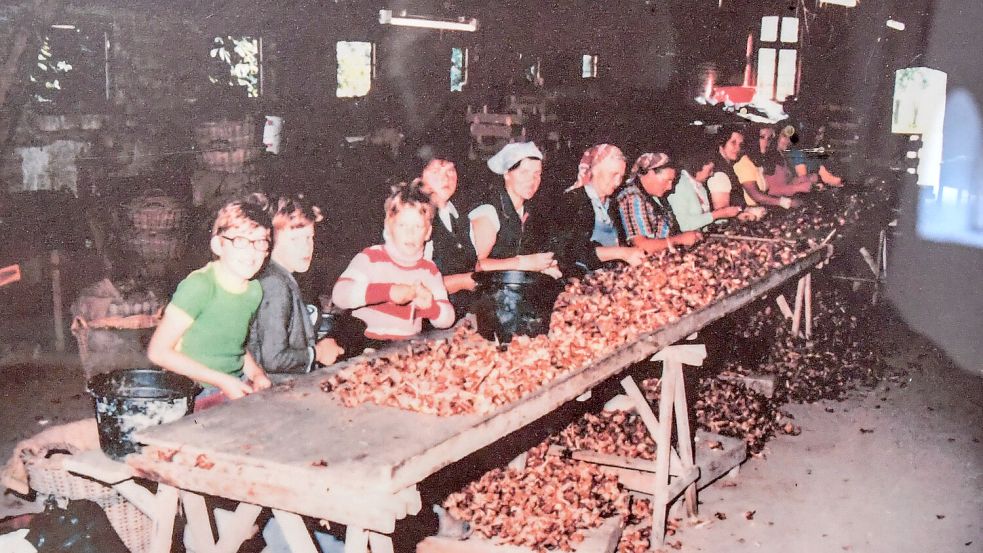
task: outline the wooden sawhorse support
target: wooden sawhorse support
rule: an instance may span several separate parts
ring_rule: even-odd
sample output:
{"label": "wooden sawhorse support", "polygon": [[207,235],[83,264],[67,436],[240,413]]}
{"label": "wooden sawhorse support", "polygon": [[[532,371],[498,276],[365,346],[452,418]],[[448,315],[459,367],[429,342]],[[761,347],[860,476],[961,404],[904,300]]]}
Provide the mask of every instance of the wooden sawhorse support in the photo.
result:
{"label": "wooden sawhorse support", "polygon": [[[702,344],[682,344],[667,347],[656,354],[650,360],[663,362],[658,420],[654,415],[647,401],[631,377],[624,378],[621,383],[657,445],[656,455],[655,492],[652,502],[653,524],[651,545],[653,550],[664,543],[666,519],[669,504],[678,494],[670,485],[670,465],[677,465],[681,473],[688,474],[682,480],[686,485],[684,497],[688,515],[694,518],[698,513],[697,486],[698,470],[695,466],[692,437],[690,427],[682,365],[701,366],[706,356],[706,347]],[[678,443],[678,454],[671,446],[671,440],[674,417]]]}
{"label": "wooden sawhorse support", "polygon": [[813,326],[812,313],[812,273],[807,273],[798,280],[793,310],[783,296],[779,294],[776,300],[780,310],[786,318],[791,320],[792,336],[800,337],[800,329],[804,330],[805,339],[811,339]]}
{"label": "wooden sawhorse support", "polygon": [[[68,457],[64,464],[66,470],[99,481],[113,488],[151,519],[153,527],[149,553],[171,553],[172,539],[179,503],[184,507],[187,523],[187,542],[194,553],[236,553],[245,541],[256,533],[254,526],[263,506],[242,502],[220,528],[218,539],[213,534],[208,510],[204,496],[159,482],[156,494],[134,481],[134,471],[130,466],[110,459],[101,451],[95,450]],[[319,553],[301,515],[272,508],[273,514],[292,553]],[[393,545],[389,536],[349,526],[346,533],[345,553],[365,553],[369,545],[374,553],[393,553]]]}

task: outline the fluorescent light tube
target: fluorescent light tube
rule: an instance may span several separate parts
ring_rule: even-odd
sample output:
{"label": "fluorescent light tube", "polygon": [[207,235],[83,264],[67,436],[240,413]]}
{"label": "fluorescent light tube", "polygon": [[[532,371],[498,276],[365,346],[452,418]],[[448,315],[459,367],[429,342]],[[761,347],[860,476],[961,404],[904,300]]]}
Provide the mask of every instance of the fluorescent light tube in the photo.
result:
{"label": "fluorescent light tube", "polygon": [[436,19],[416,16],[408,16],[405,13],[394,17],[392,10],[380,10],[379,15],[379,23],[384,24],[431,29],[472,32],[476,31],[478,25],[476,18],[461,18],[457,21]]}

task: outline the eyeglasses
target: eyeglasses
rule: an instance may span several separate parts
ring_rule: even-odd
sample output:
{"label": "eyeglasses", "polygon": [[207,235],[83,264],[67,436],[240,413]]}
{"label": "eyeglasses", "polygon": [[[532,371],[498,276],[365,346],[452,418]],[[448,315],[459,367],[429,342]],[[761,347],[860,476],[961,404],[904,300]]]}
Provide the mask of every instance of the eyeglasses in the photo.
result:
{"label": "eyeglasses", "polygon": [[228,237],[230,236],[220,235],[220,237],[231,242],[234,248],[239,249],[246,249],[251,246],[254,249],[258,251],[265,252],[269,250],[270,245],[270,241],[266,239],[251,240],[242,236]]}

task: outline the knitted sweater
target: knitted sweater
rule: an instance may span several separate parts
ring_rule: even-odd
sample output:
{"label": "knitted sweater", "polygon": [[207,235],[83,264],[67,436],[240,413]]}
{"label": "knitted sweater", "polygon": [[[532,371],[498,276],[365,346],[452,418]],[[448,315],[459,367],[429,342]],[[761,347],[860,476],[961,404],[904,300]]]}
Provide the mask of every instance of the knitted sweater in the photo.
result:
{"label": "knitted sweater", "polygon": [[[411,337],[422,331],[422,319],[429,319],[435,328],[447,328],[454,323],[454,311],[443,283],[442,276],[433,262],[422,258],[414,260],[397,260],[394,256],[392,250],[384,245],[377,245],[365,249],[354,257],[335,285],[332,294],[332,303],[344,309],[353,309],[353,315],[367,324],[365,335],[369,338],[380,340],[399,340]],[[389,297],[392,286],[396,284],[412,285],[420,282],[433,293],[434,301],[429,309],[413,309],[410,304],[398,305],[392,302]]]}

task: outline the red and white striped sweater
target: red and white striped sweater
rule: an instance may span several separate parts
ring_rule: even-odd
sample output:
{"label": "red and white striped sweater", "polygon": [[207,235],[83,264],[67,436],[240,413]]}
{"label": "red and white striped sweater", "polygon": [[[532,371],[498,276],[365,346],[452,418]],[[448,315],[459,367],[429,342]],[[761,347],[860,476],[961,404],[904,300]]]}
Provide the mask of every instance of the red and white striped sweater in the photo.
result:
{"label": "red and white striped sweater", "polygon": [[[333,288],[332,302],[343,309],[353,309],[353,315],[366,323],[365,336],[380,340],[399,340],[411,337],[422,331],[422,319],[429,319],[435,328],[448,328],[454,323],[454,311],[443,283],[442,276],[433,262],[422,258],[414,261],[397,261],[385,245],[377,245],[365,249],[354,257]],[[432,292],[435,301],[428,310],[413,310],[410,304],[398,305],[392,302],[389,297],[391,287],[396,284],[413,285],[420,282]]]}

